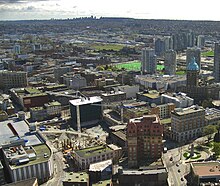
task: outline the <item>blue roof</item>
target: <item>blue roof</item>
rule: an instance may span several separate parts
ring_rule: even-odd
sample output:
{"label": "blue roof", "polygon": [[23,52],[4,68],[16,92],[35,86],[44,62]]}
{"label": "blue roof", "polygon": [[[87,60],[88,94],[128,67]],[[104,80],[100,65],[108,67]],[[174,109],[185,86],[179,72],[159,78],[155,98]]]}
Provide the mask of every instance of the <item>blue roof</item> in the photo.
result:
{"label": "blue roof", "polygon": [[192,71],[199,71],[199,67],[195,60],[195,58],[194,56],[189,64],[188,63],[187,70]]}

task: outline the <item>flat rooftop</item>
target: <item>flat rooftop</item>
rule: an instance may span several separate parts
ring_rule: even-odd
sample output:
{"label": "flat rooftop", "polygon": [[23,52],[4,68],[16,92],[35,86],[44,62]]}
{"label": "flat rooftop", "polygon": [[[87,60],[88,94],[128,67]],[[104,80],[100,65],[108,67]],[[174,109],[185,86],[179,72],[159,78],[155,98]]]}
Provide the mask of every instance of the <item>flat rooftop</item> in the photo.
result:
{"label": "flat rooftop", "polygon": [[220,176],[220,163],[216,161],[217,162],[206,162],[196,163],[192,163],[191,165],[193,169],[194,173],[200,177],[209,176]]}
{"label": "flat rooftop", "polygon": [[193,113],[202,112],[200,111],[204,111],[206,110],[202,107],[198,106],[193,105],[195,106],[193,106],[186,108],[177,108],[173,110],[175,111],[172,111],[173,114],[178,115],[180,116],[189,114]]}
{"label": "flat rooftop", "polygon": [[30,134],[29,131],[29,126],[24,120],[18,121],[20,120],[8,120],[0,122],[1,129],[0,132],[0,146],[6,144],[11,143],[9,142],[14,141],[18,139],[18,137],[14,135],[10,128],[8,127],[8,123],[12,123],[11,124],[14,128],[18,134],[21,139],[25,139],[27,142],[26,141],[26,146],[28,146],[42,144],[42,142],[39,137],[35,134]]}
{"label": "flat rooftop", "polygon": [[110,159],[111,160],[101,161],[103,162],[94,163],[90,164],[89,171],[102,171],[109,166],[112,165],[112,160]]}
{"label": "flat rooftop", "polygon": [[69,183],[75,182],[79,183],[84,182],[88,182],[89,178],[89,175],[85,172],[77,172],[79,173],[73,172],[69,172],[65,174],[65,179],[64,177],[63,182],[71,182]]}
{"label": "flat rooftop", "polygon": [[141,175],[139,176],[144,175],[152,175],[156,174],[167,173],[166,168],[160,168],[158,169],[154,168],[156,169],[142,170],[123,170],[123,175]]}
{"label": "flat rooftop", "polygon": [[70,104],[71,104],[75,106],[79,105],[83,105],[97,103],[102,101],[102,98],[98,96],[92,96],[94,97],[89,97],[89,99],[87,98],[88,99],[82,98],[80,99],[70,100]]}
{"label": "flat rooftop", "polygon": [[[13,169],[16,169],[21,167],[28,166],[41,163],[42,162],[48,161],[51,156],[51,151],[47,145],[46,144],[42,144],[40,145],[32,146],[36,153],[36,159],[34,160],[30,160],[28,163],[19,165],[11,165],[12,170]],[[47,156],[44,155],[46,154]]]}
{"label": "flat rooftop", "polygon": [[105,153],[113,151],[113,150],[106,145],[101,145],[99,146],[91,147],[75,151],[75,153],[79,155],[80,157],[84,157],[87,158],[99,155],[103,153]]}

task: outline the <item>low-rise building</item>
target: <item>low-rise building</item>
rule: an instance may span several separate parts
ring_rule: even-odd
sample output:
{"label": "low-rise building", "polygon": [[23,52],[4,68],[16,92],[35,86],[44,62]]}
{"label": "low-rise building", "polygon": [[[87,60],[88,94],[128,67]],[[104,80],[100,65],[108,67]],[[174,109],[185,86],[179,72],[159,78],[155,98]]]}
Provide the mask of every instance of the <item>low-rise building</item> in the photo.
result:
{"label": "low-rise building", "polygon": [[148,89],[148,88],[152,89],[161,90],[161,89],[166,90],[175,90],[179,87],[186,84],[186,76],[182,76],[172,75],[173,76],[165,75],[159,75],[161,76],[155,75],[136,75],[135,79],[136,83],[137,83],[143,86],[144,88]]}
{"label": "low-rise building", "polygon": [[202,135],[202,131],[204,126],[206,126],[205,117],[205,109],[202,107],[195,105],[197,106],[193,106],[186,108],[178,108],[171,112],[171,127],[172,139],[181,143],[185,143],[185,142],[198,137]]}
{"label": "low-rise building", "polygon": [[4,185],[5,183],[5,177],[4,172],[4,168],[1,161],[0,162],[0,185]]}
{"label": "low-rise building", "polygon": [[63,83],[67,85],[67,87],[71,88],[75,90],[78,90],[82,88],[87,86],[87,83],[85,77],[83,77],[79,74],[69,73],[65,74],[63,76]]}
{"label": "low-rise building", "polygon": [[116,92],[117,91],[119,90],[126,93],[126,99],[136,98],[136,93],[139,92],[139,85],[133,85],[131,86],[127,85],[123,85],[125,86],[120,86],[113,88]]}
{"label": "low-rise building", "polygon": [[39,184],[43,183],[49,180],[53,174],[53,159],[52,152],[48,145],[47,145],[45,140],[38,132],[34,132],[30,133],[29,125],[28,125],[27,121],[18,121],[8,120],[6,121],[0,122],[1,127],[0,134],[0,145],[2,149],[3,155],[3,160],[6,167],[4,167],[7,171],[10,178],[11,182],[16,182],[36,177]]}
{"label": "low-rise building", "polygon": [[219,167],[220,169],[220,164],[217,160],[216,162],[195,162],[190,164],[190,178],[189,183],[192,185],[199,185],[203,183],[211,183],[214,185],[215,183],[219,183],[220,179],[220,174]]}
{"label": "low-rise building", "polygon": [[89,175],[85,172],[68,172],[66,173],[65,174],[65,178],[62,180],[63,186],[75,186],[73,185],[82,186],[89,186]]}
{"label": "low-rise building", "polygon": [[44,104],[49,102],[49,98],[47,93],[43,93],[43,92],[35,88],[21,88],[19,89],[11,89],[10,92],[11,90],[12,99],[17,103],[25,110],[29,110],[29,108],[36,107],[40,107],[44,106]]}
{"label": "low-rise building", "polygon": [[205,111],[205,115],[206,125],[217,125],[220,119],[220,110],[215,108],[206,108]]}
{"label": "low-rise building", "polygon": [[[100,145],[98,146],[90,147],[83,149],[74,151],[74,158],[77,165],[79,169],[84,170],[84,169],[88,169],[90,164],[93,163],[99,162],[111,159],[114,161],[118,161],[120,156],[122,152],[122,150],[121,148],[113,149],[112,146],[108,145]],[[117,147],[116,145],[115,147]]]}
{"label": "low-rise building", "polygon": [[156,167],[154,168],[147,169],[145,170],[123,170],[122,174],[119,177],[119,182],[120,186],[132,186],[137,185],[158,186],[168,186],[167,177],[168,179],[168,173],[166,169],[167,168],[162,167],[158,168]]}
{"label": "low-rise building", "polygon": [[90,182],[94,183],[98,183],[97,182],[111,179],[112,175],[112,160],[110,160],[112,159],[96,163],[90,164],[89,169]]}
{"label": "low-rise building", "polygon": [[184,93],[178,92],[180,93],[166,94],[162,94],[161,96],[163,104],[164,103],[174,103],[177,109],[178,108],[184,108],[192,106],[194,103],[194,99],[189,97]]}
{"label": "low-rise building", "polygon": [[121,91],[110,91],[112,92],[103,93],[101,94],[101,98],[102,98],[104,103],[119,102],[123,100],[126,100],[126,93]]}
{"label": "low-rise building", "polygon": [[137,100],[143,101],[147,102],[151,104],[152,103],[159,104],[157,105],[161,104],[161,96],[159,92],[155,90],[145,90],[147,91],[137,93]]}

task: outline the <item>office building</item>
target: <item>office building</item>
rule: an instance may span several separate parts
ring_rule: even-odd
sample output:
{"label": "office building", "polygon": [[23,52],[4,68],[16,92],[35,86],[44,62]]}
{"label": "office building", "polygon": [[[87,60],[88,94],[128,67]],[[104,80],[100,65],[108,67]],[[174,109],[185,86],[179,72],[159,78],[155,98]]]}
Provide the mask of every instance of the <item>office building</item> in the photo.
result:
{"label": "office building", "polygon": [[157,59],[155,54],[155,50],[153,49],[148,48],[144,48],[143,50],[142,48],[142,55],[141,70],[143,74],[154,74],[156,73],[157,63]]}
{"label": "office building", "polygon": [[176,68],[177,64],[176,57],[176,52],[174,50],[170,50],[165,52],[164,65],[165,69],[164,74],[169,75],[175,75],[176,73]]}
{"label": "office building", "polygon": [[220,82],[220,43],[215,43],[214,54],[214,74],[215,82]]}
{"label": "office building", "polygon": [[190,65],[188,64],[191,63],[193,57],[194,59],[195,57],[195,60],[199,68],[199,72],[201,69],[201,49],[197,47],[191,47],[193,48],[188,47],[186,53],[186,66]]}
{"label": "office building", "polygon": [[184,108],[177,108],[173,111],[171,113],[171,127],[172,139],[180,143],[184,143],[188,141],[196,138],[202,135],[202,130],[205,125],[206,125],[205,118],[205,110],[203,107],[197,106],[190,106],[192,107]]}
{"label": "office building", "polygon": [[127,135],[128,157],[128,166],[131,167],[136,167],[142,164],[142,163],[146,163],[147,160],[155,160],[161,157],[162,152],[163,148],[162,140],[163,138],[163,126],[161,125],[159,117],[156,115],[144,115],[143,117],[131,119],[128,124],[127,127]]}
{"label": "office building", "polygon": [[83,127],[96,124],[97,123],[101,120],[102,116],[102,108],[101,101],[102,103],[102,98],[95,96],[91,97],[72,100],[70,100],[70,109],[72,121],[72,127],[77,128],[79,131],[81,127]]}
{"label": "office building", "polygon": [[26,72],[18,71],[11,71],[4,70],[0,71],[0,87],[1,89],[5,89],[7,90],[11,88],[13,88],[26,87],[27,85],[27,74]]}

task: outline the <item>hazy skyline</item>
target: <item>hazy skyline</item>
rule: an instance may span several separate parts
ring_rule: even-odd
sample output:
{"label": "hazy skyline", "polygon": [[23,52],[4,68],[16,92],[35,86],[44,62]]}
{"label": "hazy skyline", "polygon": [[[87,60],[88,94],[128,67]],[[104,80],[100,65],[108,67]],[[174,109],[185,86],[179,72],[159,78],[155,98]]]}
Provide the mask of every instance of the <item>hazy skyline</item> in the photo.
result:
{"label": "hazy skyline", "polygon": [[218,6],[220,2],[216,0],[212,0],[208,3],[203,1],[195,1],[191,0],[179,1],[178,4],[176,0],[156,0],[152,1],[140,0],[133,1],[117,0],[106,1],[102,0],[95,0],[91,1],[87,0],[0,0],[0,20],[13,20],[36,19],[49,19],[54,18],[58,19],[63,18],[88,17],[92,15],[98,17],[128,17],[132,18],[155,19],[170,19],[193,20],[216,20],[220,21],[220,16],[218,13]]}

